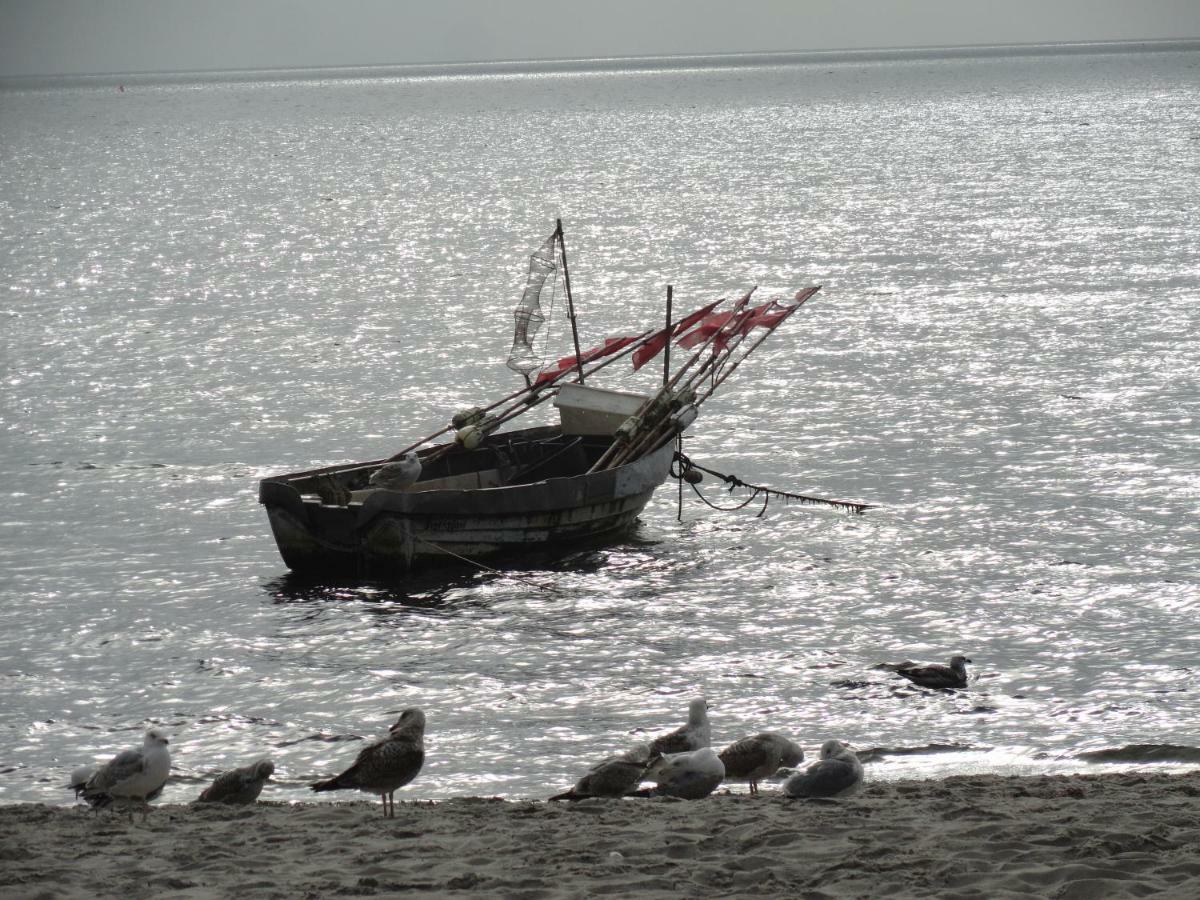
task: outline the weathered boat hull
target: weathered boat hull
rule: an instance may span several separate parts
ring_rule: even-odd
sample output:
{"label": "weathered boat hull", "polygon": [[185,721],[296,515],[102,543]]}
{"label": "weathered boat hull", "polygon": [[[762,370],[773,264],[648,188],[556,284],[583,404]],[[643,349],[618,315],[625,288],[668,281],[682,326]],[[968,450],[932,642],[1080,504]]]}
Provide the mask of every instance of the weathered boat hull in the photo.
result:
{"label": "weathered boat hull", "polygon": [[641,511],[669,474],[674,444],[669,444],[626,465],[594,473],[552,477],[537,482],[473,489],[438,489],[407,492],[383,490],[366,491],[346,505],[328,503],[293,486],[305,479],[351,469],[345,466],[263,480],[259,499],[266,507],[274,536],[286,566],[300,574],[313,575],[353,573],[365,577],[396,577],[424,567],[467,561],[492,562],[521,554],[549,552],[618,539],[632,530]]}

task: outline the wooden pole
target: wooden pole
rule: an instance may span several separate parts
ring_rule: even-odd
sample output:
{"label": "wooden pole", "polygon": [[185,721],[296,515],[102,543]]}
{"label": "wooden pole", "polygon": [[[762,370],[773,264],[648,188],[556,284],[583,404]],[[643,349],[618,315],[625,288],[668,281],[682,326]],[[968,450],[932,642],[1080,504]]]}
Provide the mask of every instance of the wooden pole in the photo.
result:
{"label": "wooden pole", "polygon": [[582,357],[571,288],[561,219],[556,219],[556,234],[559,243],[563,267],[565,290],[567,298],[568,314],[571,323],[576,359],[579,383],[584,384],[584,377]]}
{"label": "wooden pole", "polygon": [[673,291],[672,285],[668,284],[667,287],[666,310],[666,320],[665,327],[667,338],[664,348],[663,386],[665,386],[669,383],[670,375],[670,362],[672,315]]}
{"label": "wooden pole", "polygon": [[[643,416],[657,400],[668,398],[672,389],[680,382],[684,375],[705,353],[716,338],[728,329],[731,323],[735,322],[757,287],[756,285],[736,303],[730,312],[730,317],[724,325],[708,337],[682,368],[678,370],[660,390],[641,405],[635,415]],[[590,469],[589,473],[611,468],[640,455],[647,442],[647,436],[635,437],[632,443],[622,444],[614,441]],[[687,385],[693,384],[706,373],[714,360],[710,357],[683,383]],[[657,427],[647,433],[655,437],[660,433]]]}

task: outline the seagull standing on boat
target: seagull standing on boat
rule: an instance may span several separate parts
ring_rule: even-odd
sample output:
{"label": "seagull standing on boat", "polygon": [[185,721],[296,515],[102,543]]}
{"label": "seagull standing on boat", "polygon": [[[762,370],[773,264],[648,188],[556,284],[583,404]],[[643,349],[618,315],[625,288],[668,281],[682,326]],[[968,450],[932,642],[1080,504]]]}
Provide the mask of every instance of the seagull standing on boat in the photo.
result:
{"label": "seagull standing on boat", "polygon": [[233,805],[241,805],[253,803],[258,797],[267,781],[274,772],[274,763],[268,759],[261,759],[252,764],[234,769],[219,775],[210,786],[201,793],[196,802],[203,803],[221,803]]}
{"label": "seagull standing on boat", "polygon": [[424,713],[415,707],[404,710],[395,724],[390,727],[388,737],[367,746],[360,751],[354,763],[346,770],[334,778],[312,784],[311,789],[316,792],[350,789],[380,795],[385,817],[394,817],[394,792],[414,779],[421,769],[425,757],[423,739],[426,721]]}
{"label": "seagull standing on boat", "polygon": [[803,750],[794,742],[782,735],[769,731],[739,740],[722,750],[719,755],[725,769],[725,780],[748,781],[751,796],[758,793],[758,782],[774,774],[781,767],[794,767],[804,760]]}
{"label": "seagull standing on boat", "polygon": [[405,490],[419,479],[422,470],[422,466],[415,452],[409,451],[402,456],[400,460],[385,463],[370,476],[369,484],[375,487],[391,490]]}
{"label": "seagull standing on boat", "polygon": [[836,740],[828,740],[821,747],[819,760],[802,772],[798,772],[789,777],[782,785],[783,794],[796,798],[830,798],[850,795],[858,791],[862,784],[864,776],[862,764],[855,753],[843,742]]}
{"label": "seagull standing on boat", "polygon": [[902,664],[894,670],[912,683],[926,688],[941,689],[965,688],[967,684],[966,664],[972,661],[963,655],[957,655],[951,658],[949,665],[933,664],[924,665]]}
{"label": "seagull standing on boat", "polygon": [[147,803],[160,795],[169,776],[171,760],[168,748],[169,738],[156,728],[145,733],[142,747],[124,750],[95,772],[80,786],[76,780],[86,773],[81,769],[72,774],[72,786],[83,799],[94,808],[106,807],[115,803],[136,802]]}
{"label": "seagull standing on boat", "polygon": [[637,791],[634,795],[644,797],[667,796],[690,800],[701,799],[710,795],[725,777],[725,768],[718,755],[710,746],[695,751],[667,755],[656,765],[652,779],[657,783],[654,788]]}
{"label": "seagull standing on boat", "polygon": [[643,779],[649,766],[660,758],[645,742],[634,746],[624,753],[604,759],[586,772],[569,791],[553,796],[549,800],[577,800],[593,797],[615,798],[624,796],[635,790]]}

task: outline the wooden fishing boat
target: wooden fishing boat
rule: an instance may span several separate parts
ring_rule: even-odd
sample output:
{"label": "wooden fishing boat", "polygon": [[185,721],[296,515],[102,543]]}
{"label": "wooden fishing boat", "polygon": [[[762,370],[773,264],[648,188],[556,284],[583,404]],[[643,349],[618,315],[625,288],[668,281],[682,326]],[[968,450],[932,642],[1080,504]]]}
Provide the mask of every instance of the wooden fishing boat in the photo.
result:
{"label": "wooden fishing boat", "polygon": [[[531,552],[545,553],[620,539],[634,528],[638,516],[670,472],[678,438],[697,417],[700,405],[774,329],[817,290],[814,286],[798,293],[791,304],[774,301],[750,308],[748,293],[727,312],[715,312],[720,300],[673,322],[669,287],[665,326],[636,335],[611,339],[587,352],[580,351],[560,222],[553,236],[532,256],[525,294],[515,313],[517,330],[508,365],[524,374],[526,387],[490,406],[457,414],[451,424],[387,459],[345,464],[264,478],[258,491],[283,560],[291,570],[308,575],[352,573],[364,577],[395,577],[429,565],[463,561],[480,564]],[[548,367],[532,354],[531,337],[539,322],[538,293],[561,270],[566,285],[568,309],[575,338],[575,352]],[[664,358],[662,387],[646,396],[606,390],[584,380],[617,360],[631,356],[636,369],[661,352]],[[413,451],[421,465],[415,482],[391,488],[377,478],[384,466]],[[559,411],[559,424],[504,431],[502,426],[550,398]],[[670,344],[694,351],[687,363],[671,375]],[[431,443],[453,431],[453,440]]]}
{"label": "wooden fishing boat", "polygon": [[274,535],[286,565],[300,573],[349,572],[373,576],[395,576],[429,564],[496,559],[533,551],[544,552],[622,537],[634,527],[638,515],[668,475],[673,455],[673,441],[622,466],[589,473],[611,444],[611,435],[575,434],[561,426],[537,427],[490,435],[471,451],[451,444],[435,446],[417,454],[423,464],[420,480],[403,491],[371,488],[368,477],[388,460],[332,467],[263,479],[259,499],[266,506]]}

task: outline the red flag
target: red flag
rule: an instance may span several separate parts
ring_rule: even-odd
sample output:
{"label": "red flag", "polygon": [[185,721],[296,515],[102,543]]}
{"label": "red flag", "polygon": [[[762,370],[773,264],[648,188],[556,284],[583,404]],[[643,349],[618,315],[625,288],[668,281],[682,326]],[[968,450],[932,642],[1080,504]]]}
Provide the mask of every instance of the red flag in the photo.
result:
{"label": "red flag", "polygon": [[714,314],[707,317],[696,327],[677,341],[678,346],[688,349],[703,343],[715,333],[727,324],[734,315],[733,311]]}
{"label": "red flag", "polygon": [[633,370],[636,371],[656,356],[665,348],[669,335],[669,329],[664,327],[641,347],[634,351],[632,358]]}
{"label": "red flag", "polygon": [[673,334],[680,335],[684,333],[702,319],[712,313],[716,306],[720,304],[724,300],[718,300],[690,314],[676,324],[674,328]]}
{"label": "red flag", "polygon": [[635,372],[655,357],[665,348],[669,330],[671,335],[681,335],[706,316],[710,314],[715,307],[724,301],[719,300],[691,313],[669,328],[664,327],[633,354],[633,368]]}
{"label": "red flag", "polygon": [[[606,338],[603,344],[584,352],[580,356],[579,361],[584,364],[599,359],[617,352],[637,340],[639,336],[624,336],[613,338]],[[547,383],[555,380],[576,367],[577,362],[575,355],[561,357],[554,365],[543,370],[534,381],[535,386]]]}

